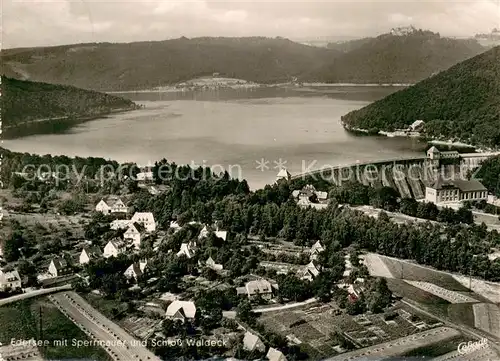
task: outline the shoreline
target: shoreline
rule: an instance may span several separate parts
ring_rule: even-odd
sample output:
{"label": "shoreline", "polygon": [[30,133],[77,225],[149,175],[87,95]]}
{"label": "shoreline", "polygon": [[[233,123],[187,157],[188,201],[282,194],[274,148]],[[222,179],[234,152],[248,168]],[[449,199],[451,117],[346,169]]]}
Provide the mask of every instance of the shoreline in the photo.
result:
{"label": "shoreline", "polygon": [[303,83],[298,84],[296,83],[277,83],[271,84],[255,83],[247,82],[249,83],[238,85],[231,85],[203,88],[203,86],[178,88],[176,85],[166,86],[158,88],[129,90],[115,90],[103,91],[104,93],[111,94],[123,94],[146,93],[178,93],[190,91],[201,91],[224,90],[242,90],[279,87],[292,87],[296,89],[300,89],[306,87],[326,87],[324,88],[333,87],[408,87],[414,84],[409,84],[397,83],[393,84],[387,83],[382,84],[374,83],[323,83],[319,82]]}
{"label": "shoreline", "polygon": [[431,145],[437,145],[460,148],[471,148],[479,152],[490,151],[495,149],[481,149],[481,147],[459,141],[443,140],[429,138],[424,135],[418,132],[411,132],[407,133],[400,131],[390,132],[384,131],[372,132],[366,129],[358,128],[352,128],[342,123],[342,125],[346,131],[356,135],[363,136],[384,136],[390,138],[411,138],[416,139],[420,141],[425,141]]}
{"label": "shoreline", "polygon": [[[21,124],[5,126],[2,134],[4,140],[13,140],[35,135],[63,133],[72,128],[80,124],[87,122],[104,118],[111,115],[119,114],[141,109],[145,106],[137,103],[135,107],[115,109],[107,112],[97,114],[77,116],[73,118],[70,116],[64,116],[51,118],[35,119],[29,121]],[[53,128],[49,131],[37,131],[40,127],[49,126],[54,121],[62,127],[60,131],[53,131]]]}

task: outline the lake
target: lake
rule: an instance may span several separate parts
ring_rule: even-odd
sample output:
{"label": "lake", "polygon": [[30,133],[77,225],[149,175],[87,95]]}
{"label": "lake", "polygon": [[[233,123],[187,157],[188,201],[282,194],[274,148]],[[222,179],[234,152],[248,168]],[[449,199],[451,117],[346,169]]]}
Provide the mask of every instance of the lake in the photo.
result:
{"label": "lake", "polygon": [[3,146],[13,151],[47,154],[61,154],[110,158],[121,162],[134,161],[141,165],[152,164],[163,157],[176,163],[212,166],[214,171],[228,170],[233,176],[247,179],[252,189],[274,182],[279,165],[285,166],[292,174],[300,173],[307,169],[316,169],[326,165],[338,165],[361,161],[420,155],[426,146],[413,139],[357,136],[347,133],[340,124],[340,117],[350,111],[362,107],[395,91],[396,87],[354,87],[269,88],[245,90],[222,90],[187,92],[149,92],[120,94],[146,106],[145,108],[83,123],[62,134],[36,135],[18,139],[4,141]]}

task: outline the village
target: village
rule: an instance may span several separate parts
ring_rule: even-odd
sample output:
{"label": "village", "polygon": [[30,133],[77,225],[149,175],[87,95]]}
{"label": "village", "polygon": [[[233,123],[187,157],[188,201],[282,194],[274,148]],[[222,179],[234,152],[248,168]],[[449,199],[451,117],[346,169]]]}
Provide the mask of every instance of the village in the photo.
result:
{"label": "village", "polygon": [[[152,169],[146,168],[137,174],[137,185],[121,186],[115,194],[98,192],[84,196],[82,208],[61,213],[62,207],[41,212],[21,206],[15,192],[5,188],[0,195],[9,201],[2,211],[2,235],[11,234],[10,243],[2,242],[3,267],[0,276],[0,307],[13,312],[16,300],[25,300],[40,294],[89,337],[105,340],[109,337],[125,341],[129,337],[146,346],[136,354],[151,352],[172,357],[201,357],[216,353],[241,359],[265,357],[269,360],[322,359],[416,335],[427,341],[420,348],[435,344],[434,332],[442,332],[442,346],[451,352],[457,340],[474,339],[470,333],[443,328],[447,323],[418,306],[429,294],[432,302],[453,297],[455,303],[466,304],[484,299],[474,295],[468,298],[450,290],[453,296],[445,296],[443,290],[400,277],[389,260],[368,254],[356,246],[328,248],[320,239],[289,241],[284,233],[282,237],[246,234],[224,226],[224,214],[214,209],[215,221],[207,222],[202,215],[183,213],[170,218],[159,219],[148,205],[163,194],[171,191],[169,184],[155,184]],[[289,193],[290,201],[305,211],[327,212],[332,208],[329,193],[302,181]],[[471,197],[460,196],[460,187],[457,192],[438,194],[443,200],[482,199],[486,197],[482,187]],[[275,187],[279,188],[291,181],[291,174],[282,168],[277,175]],[[96,311],[97,316],[89,316],[93,326],[88,326],[74,307]],[[102,336],[91,328],[101,323],[120,328]],[[119,350],[105,349],[116,360],[124,359]],[[404,354],[413,352],[416,348],[409,343],[398,352]],[[483,331],[498,334],[496,326],[482,325]],[[349,212],[351,207],[339,205],[334,212]],[[50,184],[53,174],[36,181]],[[493,315],[500,312],[495,308],[485,310]],[[6,334],[0,334],[0,342],[7,342]],[[380,348],[381,355],[391,355],[384,348]],[[17,238],[23,241],[12,247]],[[17,348],[17,354],[28,352]],[[409,298],[418,304],[405,302]]]}

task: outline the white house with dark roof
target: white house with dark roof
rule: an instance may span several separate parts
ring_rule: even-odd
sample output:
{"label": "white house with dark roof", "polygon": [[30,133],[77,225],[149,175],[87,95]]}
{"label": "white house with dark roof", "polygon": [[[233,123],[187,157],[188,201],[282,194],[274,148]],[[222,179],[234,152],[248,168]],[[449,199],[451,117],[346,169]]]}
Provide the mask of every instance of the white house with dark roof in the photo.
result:
{"label": "white house with dark roof", "polygon": [[209,257],[206,262],[206,266],[216,271],[220,271],[223,270],[223,266],[224,265],[215,263],[215,262],[212,257]]}
{"label": "white house with dark roof", "polygon": [[141,234],[134,224],[130,224],[123,236],[125,241],[126,240],[130,240],[136,249],[140,249],[141,239]]}
{"label": "white house with dark roof", "polygon": [[153,172],[149,171],[147,171],[138,173],[137,172],[136,179],[139,182],[152,182],[154,179]]}
{"label": "white house with dark roof", "polygon": [[[227,240],[227,236],[228,232],[223,230],[219,230],[218,228],[214,231],[214,235],[218,238],[220,238],[224,240],[225,241]],[[210,232],[210,228],[209,227],[205,225],[202,230],[201,230],[199,235],[198,238],[200,240],[207,237],[208,236]]]}
{"label": "white house with dark roof", "polygon": [[184,256],[188,258],[192,258],[194,256],[195,252],[195,248],[191,245],[187,243],[182,243],[179,252],[178,251],[176,255],[179,256],[177,257]]}
{"label": "white house with dark roof", "polygon": [[324,251],[324,248],[319,240],[311,247],[311,248],[309,252],[310,254],[310,259],[312,260],[316,260],[319,254],[320,253]]}
{"label": "white house with dark roof", "polygon": [[174,230],[174,233],[179,231],[182,227],[178,224],[179,223],[175,221],[171,221],[170,224],[169,228]]}
{"label": "white house with dark roof", "polygon": [[243,341],[243,349],[250,352],[257,351],[264,353],[266,348],[265,345],[260,338],[256,335],[248,331],[247,331],[244,336]]}
{"label": "white house with dark roof", "polygon": [[98,247],[94,246],[90,247],[87,247],[83,248],[81,253],[80,254],[79,258],[79,262],[81,265],[86,264],[90,262],[90,260],[98,258],[102,256],[102,252],[101,251]]}
{"label": "white house with dark roof", "polygon": [[121,254],[126,252],[126,245],[124,241],[120,239],[113,239],[108,242],[104,248],[103,255],[106,258],[113,257],[117,257]]}
{"label": "white house with dark roof", "polygon": [[311,281],[319,275],[320,271],[314,260],[313,259],[310,263],[305,266],[304,266],[298,271],[297,276],[301,279]]}
{"label": "white house with dark roof", "polygon": [[22,288],[22,281],[20,276],[17,270],[8,271],[4,271],[0,270],[0,290],[4,291],[9,289],[10,290],[17,290]]}
{"label": "white house with dark roof", "polygon": [[101,199],[98,203],[95,208],[96,211],[104,214],[117,213],[127,213],[128,209],[127,207],[120,198],[116,197],[109,197],[107,200]]}
{"label": "white house with dark roof", "polygon": [[125,271],[124,276],[129,279],[133,279],[137,280],[139,277],[143,275],[145,270],[147,266],[147,261],[138,261],[140,262],[135,262],[128,267]]}
{"label": "white house with dark roof", "polygon": [[271,299],[273,295],[273,288],[277,288],[277,285],[273,286],[270,282],[264,279],[256,280],[247,282],[244,287],[240,287],[236,288],[237,294],[240,295],[245,295],[249,298],[252,298],[258,295],[265,299]]}
{"label": "white house with dark roof", "polygon": [[280,351],[272,347],[270,347],[266,355],[267,359],[270,361],[287,361],[287,360],[284,354]]}
{"label": "white house with dark roof", "polygon": [[200,232],[198,236],[199,241],[200,240],[208,236],[209,232],[209,227],[208,229],[207,225],[204,225],[204,226]]}
{"label": "white house with dark roof", "polygon": [[426,123],[422,120],[416,120],[409,126],[408,131],[411,131],[416,132],[420,131],[424,128],[425,124]]}
{"label": "white house with dark roof", "polygon": [[223,231],[217,230],[214,232],[216,237],[224,240],[225,241],[227,240],[227,236],[228,232],[227,231]]}
{"label": "white house with dark roof", "polygon": [[196,307],[193,301],[183,301],[175,300],[168,306],[165,314],[168,319],[184,321],[186,320],[191,320],[195,318],[196,312]]}
{"label": "white house with dark roof", "polygon": [[154,232],[156,229],[156,223],[152,212],[136,212],[133,216],[131,220],[132,222],[137,223],[143,225],[147,232]]}
{"label": "white house with dark roof", "polygon": [[326,201],[328,197],[328,193],[323,191],[317,191],[315,187],[313,185],[309,184],[300,189],[301,190],[294,190],[292,193],[292,197],[296,199],[306,198],[308,199],[314,195],[315,195],[318,201],[322,202]]}
{"label": "white house with dark roof", "polygon": [[48,269],[48,273],[53,277],[57,277],[65,275],[70,274],[72,270],[71,267],[65,259],[61,257],[57,257],[53,259],[52,259],[49,265]]}

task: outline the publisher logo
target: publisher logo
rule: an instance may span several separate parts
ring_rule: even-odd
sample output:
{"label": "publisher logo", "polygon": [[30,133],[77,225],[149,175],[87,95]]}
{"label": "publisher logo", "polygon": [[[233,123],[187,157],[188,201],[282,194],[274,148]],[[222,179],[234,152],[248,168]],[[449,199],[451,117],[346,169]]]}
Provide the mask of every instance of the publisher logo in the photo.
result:
{"label": "publisher logo", "polygon": [[463,342],[459,344],[457,350],[460,355],[463,355],[471,353],[478,350],[486,348],[488,345],[488,340],[484,338],[476,342],[471,341],[467,342]]}

